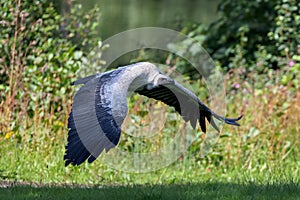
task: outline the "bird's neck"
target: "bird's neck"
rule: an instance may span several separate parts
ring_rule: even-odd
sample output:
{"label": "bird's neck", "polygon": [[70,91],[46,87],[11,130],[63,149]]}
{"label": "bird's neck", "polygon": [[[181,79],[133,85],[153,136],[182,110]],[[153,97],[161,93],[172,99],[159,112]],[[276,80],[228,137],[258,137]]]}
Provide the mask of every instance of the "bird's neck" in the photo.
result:
{"label": "bird's neck", "polygon": [[149,81],[154,77],[151,77],[153,70],[157,70],[155,66],[153,64],[145,62],[140,62],[142,63],[137,63],[130,66],[125,69],[121,76],[122,76],[120,81],[119,83],[124,86],[127,85],[129,91],[134,91],[140,87],[141,87],[149,83]]}

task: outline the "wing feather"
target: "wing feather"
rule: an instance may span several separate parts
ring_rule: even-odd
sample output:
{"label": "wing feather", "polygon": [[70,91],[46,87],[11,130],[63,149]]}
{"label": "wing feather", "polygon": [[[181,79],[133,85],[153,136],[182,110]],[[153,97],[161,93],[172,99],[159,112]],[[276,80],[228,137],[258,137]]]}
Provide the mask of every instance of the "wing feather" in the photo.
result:
{"label": "wing feather", "polygon": [[119,126],[116,123],[112,114],[110,86],[111,82],[110,83],[111,78],[118,75],[119,71],[115,70],[110,73],[105,73],[98,77],[96,76],[91,76],[85,79],[75,82],[75,84],[86,83],[76,94],[74,98],[73,107],[68,120],[68,126],[69,130],[68,137],[68,143],[66,147],[66,152],[64,158],[66,166],[70,164],[75,165],[79,165],[85,161],[92,162],[100,155],[103,150],[109,151],[109,150],[117,145],[119,140],[121,131]]}
{"label": "wing feather", "polygon": [[204,104],[200,101],[196,95],[176,82],[174,84],[160,85],[154,88],[149,87],[145,86],[137,89],[136,92],[142,95],[161,101],[170,106],[174,107],[177,112],[182,116],[185,121],[189,121],[194,129],[198,120],[202,131],[206,133],[206,119],[219,133],[219,129],[214,120],[213,117],[228,124],[239,126],[237,122],[242,116],[238,118],[227,118],[220,116],[213,112]]}

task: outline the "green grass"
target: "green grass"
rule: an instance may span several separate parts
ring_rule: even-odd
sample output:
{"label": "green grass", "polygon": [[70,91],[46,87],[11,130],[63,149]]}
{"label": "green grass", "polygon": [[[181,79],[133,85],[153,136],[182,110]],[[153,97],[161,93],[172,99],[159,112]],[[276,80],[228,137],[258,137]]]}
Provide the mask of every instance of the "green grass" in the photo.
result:
{"label": "green grass", "polygon": [[[152,172],[146,173],[129,173],[111,169],[101,162],[101,159],[92,164],[85,163],[81,166],[75,167],[65,167],[62,158],[64,151],[63,145],[53,145],[50,152],[43,148],[35,149],[29,148],[25,145],[22,147],[6,142],[1,144],[2,156],[0,160],[0,174],[2,178],[2,184],[0,180],[0,186],[10,186],[6,188],[0,188],[0,199],[121,199],[232,199],[300,199],[300,170],[297,164],[293,160],[291,155],[286,161],[276,161],[273,165],[266,168],[257,166],[251,169],[247,169],[241,164],[229,166],[222,164],[216,166],[212,164],[205,164],[204,160],[193,157],[192,152],[187,152],[184,158],[178,160],[169,166],[165,168]],[[3,156],[3,152],[7,153],[7,156]],[[62,144],[59,139],[57,143]]]}
{"label": "green grass", "polygon": [[[296,145],[291,149],[289,154],[284,159],[280,156],[281,152],[277,155],[271,152],[263,145],[256,147],[251,143],[250,147],[254,149],[247,153],[250,150],[242,145],[242,156],[238,157],[240,147],[232,147],[228,150],[228,145],[232,145],[228,137],[220,138],[218,143],[213,146],[213,152],[201,158],[196,149],[196,154],[193,150],[193,145],[188,149],[184,156],[165,168],[146,173],[131,173],[123,171],[115,170],[105,164],[100,157],[94,163],[90,164],[86,162],[79,166],[71,166],[65,167],[63,159],[65,138],[59,136],[50,136],[44,137],[42,133],[38,138],[42,138],[38,144],[25,143],[19,144],[12,140],[10,142],[6,140],[0,141],[1,150],[0,167],[0,178],[3,180],[26,182],[62,184],[62,183],[73,184],[119,185],[146,184],[179,184],[204,182],[222,182],[235,183],[252,182],[256,184],[275,184],[292,182],[296,183],[300,183],[300,172],[299,149]],[[259,143],[265,138],[256,138],[254,142]]]}
{"label": "green grass", "polygon": [[149,199],[257,199],[261,200],[266,199],[300,199],[300,186],[294,183],[272,184],[262,185],[251,183],[244,183],[240,184],[217,182],[209,182],[207,183],[173,185],[144,185],[105,187],[94,187],[90,188],[74,187],[44,187],[16,186],[10,187],[5,189],[1,188],[0,191],[0,199],[113,199],[142,199],[140,200]]}
{"label": "green grass", "polygon": [[[246,91],[236,91],[235,95],[231,95],[230,103],[227,110],[230,116],[244,115],[240,127],[224,126],[220,136],[209,149],[202,145],[211,142],[205,134],[199,134],[183,156],[165,168],[146,173],[131,173],[112,169],[100,158],[91,164],[85,163],[80,166],[71,166],[65,167],[63,159],[67,135],[66,120],[70,109],[70,105],[67,100],[59,118],[50,118],[40,117],[37,111],[33,118],[17,119],[19,129],[3,132],[0,136],[0,183],[17,183],[16,185],[0,190],[0,199],[57,199],[72,199],[76,198],[85,199],[92,198],[121,199],[172,199],[286,199],[300,199],[300,150],[299,146],[300,136],[300,120],[299,116],[300,102],[300,91],[291,92],[290,88],[278,85],[274,85],[262,88],[253,88],[246,82],[238,82],[241,80],[233,80],[241,85]],[[155,139],[146,140],[141,142],[144,146],[143,151],[163,145],[182,124],[182,120],[167,122],[164,128],[167,132],[160,135],[156,135]],[[130,137],[122,134],[120,143],[117,148],[132,151],[134,143],[130,142]],[[139,116],[146,110],[150,110],[147,104],[138,104],[132,103],[134,116]],[[139,122],[131,122],[128,126],[140,127]],[[146,122],[150,120],[146,117],[140,119]],[[1,120],[5,121],[4,115],[0,115]],[[161,120],[158,115],[154,120]],[[77,185],[89,186],[83,188]],[[39,186],[34,188],[31,184]],[[25,183],[30,185],[21,186]]]}

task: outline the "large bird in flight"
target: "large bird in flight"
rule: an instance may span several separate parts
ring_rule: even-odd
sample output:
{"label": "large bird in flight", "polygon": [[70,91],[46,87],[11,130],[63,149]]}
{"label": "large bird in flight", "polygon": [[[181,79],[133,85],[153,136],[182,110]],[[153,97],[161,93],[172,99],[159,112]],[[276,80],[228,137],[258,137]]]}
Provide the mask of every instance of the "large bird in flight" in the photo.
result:
{"label": "large bird in flight", "polygon": [[128,110],[126,96],[128,91],[132,91],[145,96],[161,101],[170,106],[174,107],[177,112],[182,116],[185,121],[189,121],[194,130],[198,121],[203,132],[206,132],[206,123],[205,118],[219,133],[219,130],[213,118],[231,125],[240,126],[237,122],[242,116],[235,118],[225,118],[215,113],[200,101],[196,95],[166,75],[160,72],[155,65],[147,62],[138,63],[118,68],[114,70],[99,74],[94,75],[75,81],[73,85],[84,84],[75,95],[72,110],[69,116],[68,123],[69,132],[68,135],[68,142],[64,158],[66,166],[70,164],[75,165],[79,165],[85,161],[92,162],[99,156],[104,149],[108,151],[117,145],[119,141],[121,130],[121,126],[126,116]]}

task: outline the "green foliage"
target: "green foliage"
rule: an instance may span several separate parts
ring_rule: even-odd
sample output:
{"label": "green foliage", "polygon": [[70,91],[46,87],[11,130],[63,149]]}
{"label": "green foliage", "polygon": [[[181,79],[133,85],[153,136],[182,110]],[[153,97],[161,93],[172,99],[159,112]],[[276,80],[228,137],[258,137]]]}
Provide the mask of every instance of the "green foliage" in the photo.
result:
{"label": "green foliage", "polygon": [[[213,23],[208,27],[201,25],[192,24],[185,27],[182,31],[190,37],[198,41],[208,52],[217,64],[228,70],[232,68],[245,68],[245,72],[254,70],[261,73],[266,69],[276,69],[286,67],[290,61],[294,61],[292,58],[300,53],[299,46],[300,35],[299,31],[300,15],[299,2],[295,0],[275,0],[277,1],[261,0],[250,1],[242,0],[229,0],[220,2],[219,9],[220,16],[218,20]],[[187,66],[184,70],[191,77],[194,73],[190,72],[186,61],[182,64]],[[186,48],[186,53],[192,49]],[[181,45],[185,44],[184,40]]]}
{"label": "green foliage", "polygon": [[299,44],[300,36],[299,27],[300,19],[299,2],[295,0],[281,0],[271,1],[267,0],[245,1],[230,0],[221,2],[219,9],[221,15],[219,20],[212,24],[208,30],[208,36],[204,43],[205,48],[208,50],[212,57],[222,64],[225,68],[234,68],[241,67],[250,70],[257,70],[261,72],[266,68],[271,69],[276,69],[285,67],[290,58],[294,55],[299,54]]}
{"label": "green foliage", "polygon": [[[62,17],[50,1],[44,0],[33,1],[9,0],[1,0],[0,47],[0,73],[1,111],[2,115],[5,120],[0,124],[2,132],[14,131],[18,130],[21,122],[24,130],[28,126],[36,125],[40,121],[51,123],[55,120],[58,121],[65,121],[64,115],[62,118],[61,112],[69,112],[68,107],[70,107],[70,98],[66,98],[66,95],[71,93],[70,83],[74,81],[76,73],[84,57],[88,55],[90,50],[93,49],[98,40],[95,36],[97,32],[99,13],[97,7],[86,14],[78,3],[71,6],[70,13],[66,13]],[[23,121],[28,117],[34,120]]]}
{"label": "green foliage", "polygon": [[[183,28],[182,32],[201,44],[214,60],[215,64],[230,72],[234,69],[240,72],[236,75],[262,86],[268,84],[280,84],[284,86],[288,86],[291,92],[297,91],[300,87],[299,83],[300,75],[299,65],[300,47],[300,31],[299,27],[300,19],[300,3],[295,0],[275,0],[277,1],[261,0],[249,1],[229,0],[220,2],[219,8],[220,18],[208,27],[201,25],[191,24]],[[174,62],[179,70],[193,79],[198,79],[188,62],[179,58],[173,58],[171,54],[169,63]],[[184,54],[193,54],[192,45],[187,40],[175,45],[181,48]],[[265,74],[263,79],[257,75]],[[276,79],[270,76],[276,74]],[[252,77],[247,79],[251,73]],[[234,90],[234,83],[232,88]]]}
{"label": "green foliage", "polygon": [[276,1],[260,0],[251,1],[243,0],[228,0],[220,2],[219,8],[220,18],[209,27],[207,38],[204,43],[204,46],[212,56],[213,58],[217,60],[225,67],[230,68],[242,66],[245,67],[251,66],[255,60],[254,57],[254,53],[257,49],[257,44],[265,44],[272,45],[267,35],[275,26],[274,22],[275,12],[274,8],[276,4]]}
{"label": "green foliage", "polygon": [[[280,54],[278,55],[285,56],[288,54],[288,58],[291,59],[290,55],[291,56],[296,54],[300,54],[300,32],[299,28],[300,24],[300,10],[299,12],[300,5],[299,1],[293,0],[284,0],[279,3],[275,6],[276,16],[274,23],[276,24],[275,29],[268,34],[270,40],[275,41],[275,45],[276,49]],[[271,52],[274,53],[276,52]]]}

